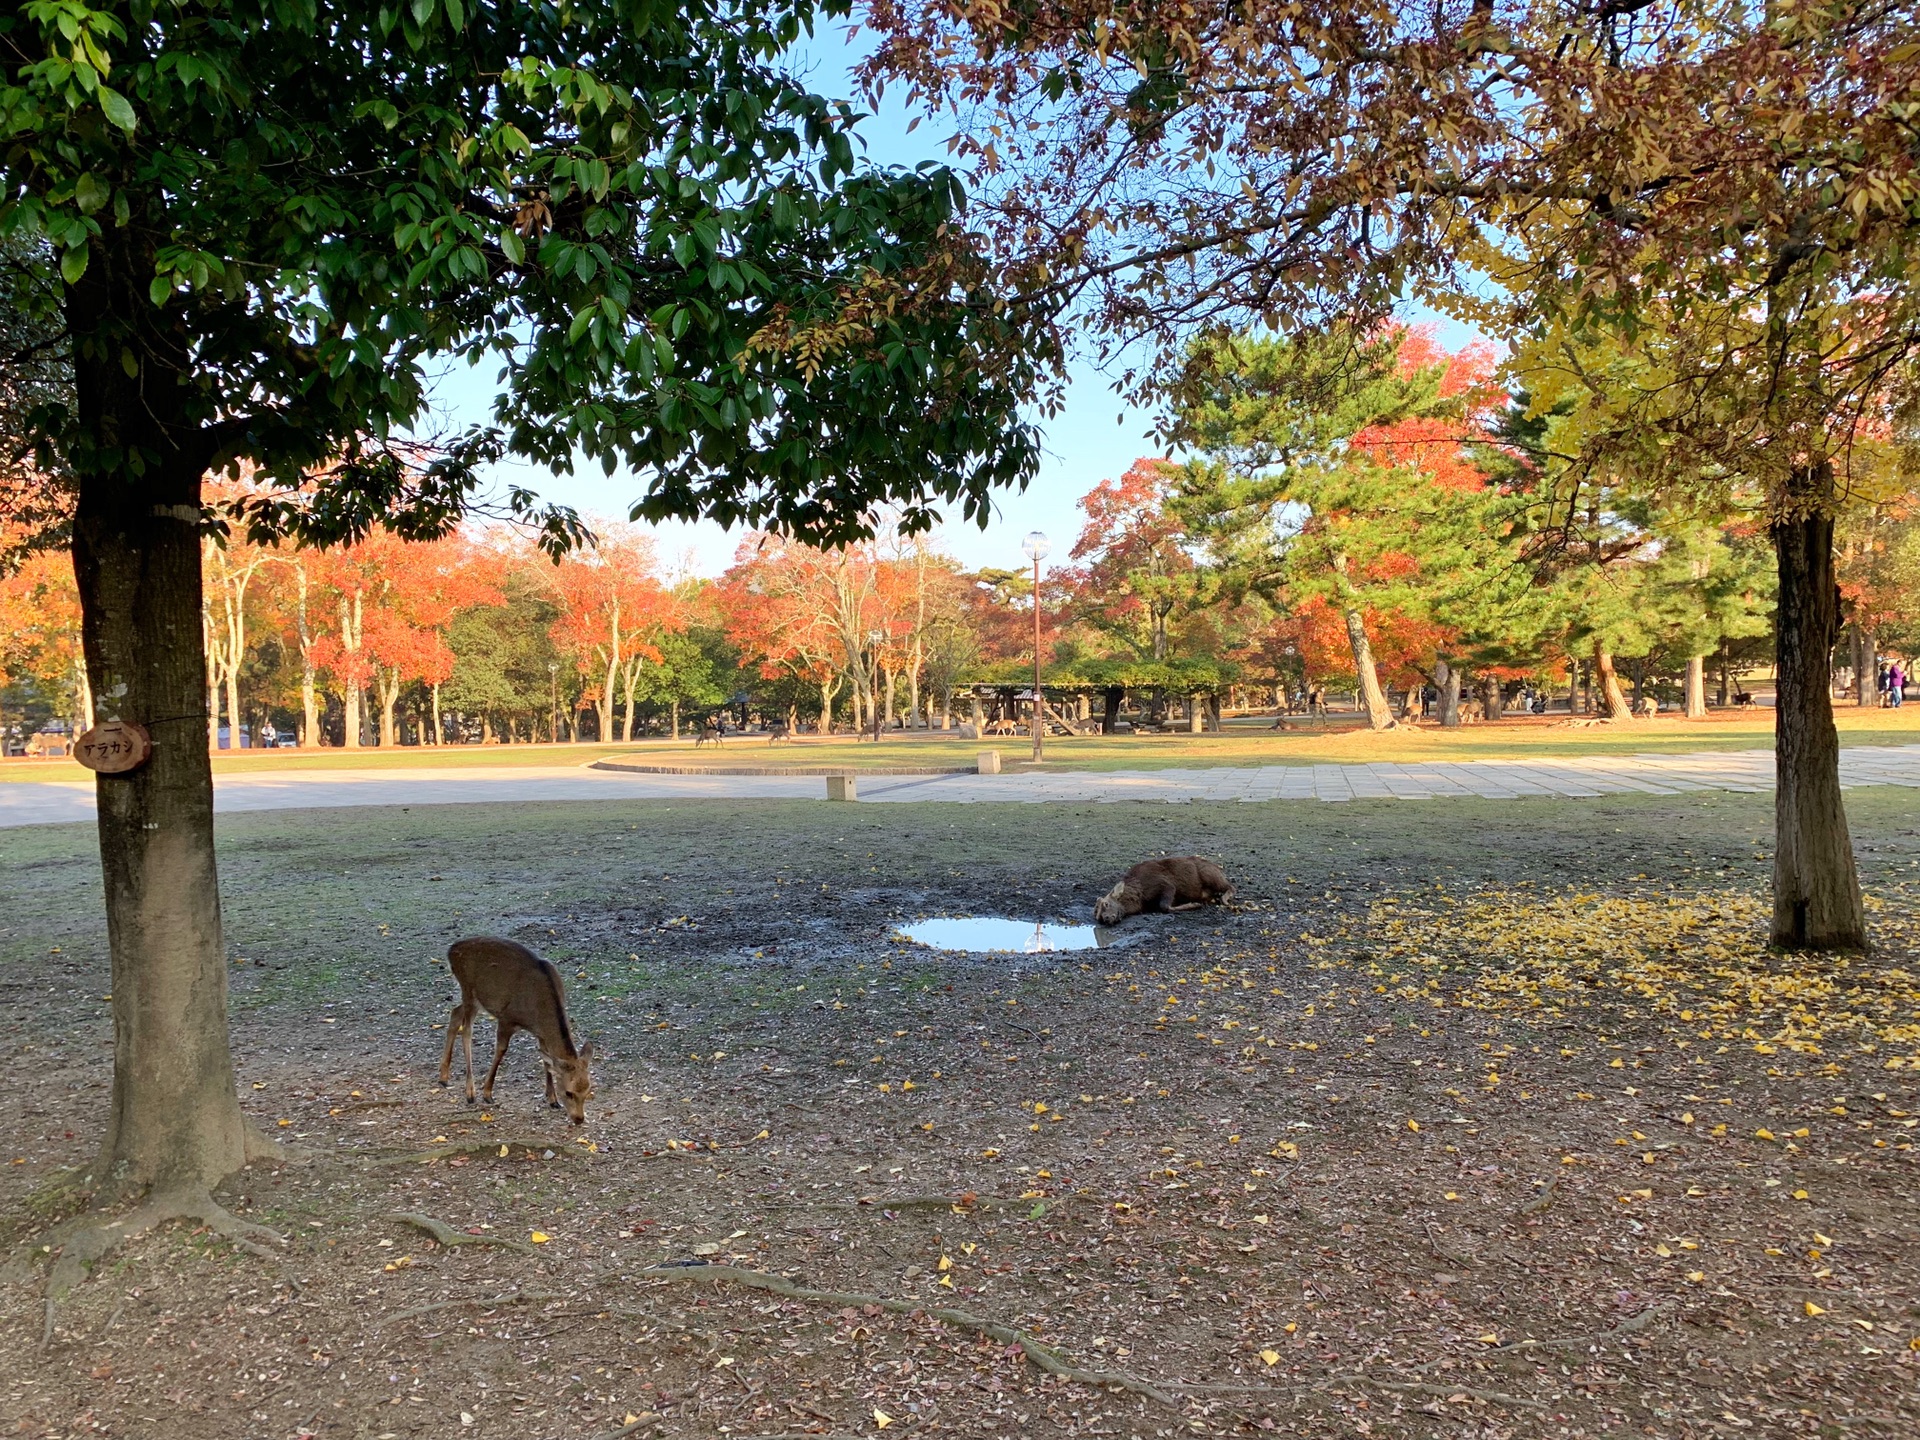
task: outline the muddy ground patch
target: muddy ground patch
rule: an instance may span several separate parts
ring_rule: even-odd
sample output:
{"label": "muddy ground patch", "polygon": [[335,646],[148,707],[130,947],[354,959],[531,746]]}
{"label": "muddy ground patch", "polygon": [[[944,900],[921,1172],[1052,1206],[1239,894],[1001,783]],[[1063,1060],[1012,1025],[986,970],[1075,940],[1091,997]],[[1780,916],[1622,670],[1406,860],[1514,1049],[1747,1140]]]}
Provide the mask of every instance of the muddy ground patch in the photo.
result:
{"label": "muddy ground patch", "polygon": [[[277,1265],[178,1228],[115,1252],[44,1328],[45,1256],[14,1267],[0,1292],[0,1413],[18,1434],[231,1437],[994,1434],[1905,1435],[1920,1427],[1914,1172],[1920,829],[1906,791],[1850,795],[1878,947],[1866,960],[1787,961],[1763,948],[1770,797],[1706,795],[1568,801],[1063,807],[640,802],[279,812],[223,818],[221,840],[240,1091],[252,1116],[301,1155],[239,1175],[222,1198],[289,1239]],[[99,1143],[108,1090],[107,967],[90,833],[68,827],[8,832],[0,898],[0,1062],[14,1104],[0,1120],[0,1205],[16,1245],[61,1218],[55,1179]],[[564,966],[577,1025],[603,1050],[590,1126],[575,1133],[542,1108],[530,1049],[513,1055],[488,1109],[433,1086],[453,991],[440,956],[463,933],[520,937]],[[1239,909],[1136,921],[1128,948],[1057,956],[949,957],[898,942],[893,925],[933,913],[1076,919],[1133,859],[1194,850],[1219,857],[1243,889]],[[438,1244],[402,1213],[507,1245]]]}

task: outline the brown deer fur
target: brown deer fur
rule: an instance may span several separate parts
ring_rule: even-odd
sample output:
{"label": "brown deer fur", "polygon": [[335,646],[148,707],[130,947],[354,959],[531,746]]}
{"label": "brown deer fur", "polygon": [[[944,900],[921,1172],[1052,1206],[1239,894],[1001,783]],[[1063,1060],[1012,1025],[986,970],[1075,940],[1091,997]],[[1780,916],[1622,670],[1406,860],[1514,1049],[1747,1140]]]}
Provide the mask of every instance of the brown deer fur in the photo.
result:
{"label": "brown deer fur", "polygon": [[453,942],[448,951],[448,964],[462,991],[450,1016],[438,1084],[447,1085],[456,1036],[464,1036],[467,1071],[466,1101],[475,1104],[472,1026],[481,1008],[497,1020],[496,1052],[481,1093],[491,1104],[494,1081],[513,1035],[522,1029],[534,1034],[544,1061],[547,1103],[553,1108],[564,1108],[573,1124],[584,1124],[586,1103],[593,1091],[589,1072],[592,1045],[577,1046],[565,1010],[563,985],[556,967],[523,945],[497,937],[472,937]]}
{"label": "brown deer fur", "polygon": [[1236,891],[1219,866],[1202,857],[1188,856],[1149,861],[1134,865],[1114,888],[1096,903],[1094,914],[1096,923],[1110,926],[1142,911],[1186,911],[1214,901],[1225,903]]}

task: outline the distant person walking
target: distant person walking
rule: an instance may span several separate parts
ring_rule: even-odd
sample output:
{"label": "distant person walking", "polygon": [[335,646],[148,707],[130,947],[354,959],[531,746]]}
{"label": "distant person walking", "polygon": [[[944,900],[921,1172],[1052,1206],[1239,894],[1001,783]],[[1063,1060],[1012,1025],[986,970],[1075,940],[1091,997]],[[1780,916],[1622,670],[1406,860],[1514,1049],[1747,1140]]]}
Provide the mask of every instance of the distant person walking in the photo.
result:
{"label": "distant person walking", "polygon": [[1901,708],[1905,684],[1907,678],[1903,662],[1896,660],[1889,667],[1887,673],[1887,687],[1888,703],[1891,708]]}

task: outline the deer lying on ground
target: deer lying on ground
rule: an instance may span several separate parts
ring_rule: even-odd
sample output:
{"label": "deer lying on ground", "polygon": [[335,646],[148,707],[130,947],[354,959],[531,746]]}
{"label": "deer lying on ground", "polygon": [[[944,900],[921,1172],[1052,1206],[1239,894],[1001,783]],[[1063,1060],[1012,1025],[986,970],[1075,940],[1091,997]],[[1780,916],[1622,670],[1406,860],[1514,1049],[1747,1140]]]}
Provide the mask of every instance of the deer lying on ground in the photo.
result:
{"label": "deer lying on ground", "polygon": [[1201,857],[1189,856],[1143,862],[1132,867],[1121,881],[1094,905],[1095,923],[1105,926],[1116,925],[1127,917],[1147,911],[1168,912],[1194,910],[1209,902],[1226,903],[1235,893],[1235,888],[1218,865]]}
{"label": "deer lying on ground", "polygon": [[466,1103],[475,1104],[472,1025],[482,1007],[497,1020],[496,1052],[480,1093],[491,1104],[495,1078],[514,1034],[523,1029],[535,1035],[544,1062],[547,1103],[554,1109],[564,1108],[573,1124],[585,1123],[585,1102],[593,1095],[589,1067],[592,1045],[577,1046],[566,1014],[562,981],[555,967],[525,946],[497,937],[473,937],[456,941],[448,950],[448,964],[461,989],[461,997],[450,1015],[438,1084],[447,1085],[456,1037],[464,1035],[467,1072]]}

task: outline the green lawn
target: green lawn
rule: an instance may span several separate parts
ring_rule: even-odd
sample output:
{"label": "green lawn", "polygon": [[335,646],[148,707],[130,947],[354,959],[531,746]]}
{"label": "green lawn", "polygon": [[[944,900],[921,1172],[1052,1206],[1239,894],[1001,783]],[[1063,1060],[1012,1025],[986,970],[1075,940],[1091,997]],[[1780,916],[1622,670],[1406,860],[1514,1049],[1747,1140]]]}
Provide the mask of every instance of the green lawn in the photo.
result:
{"label": "green lawn", "polygon": [[[1761,710],[1719,715],[1698,722],[1668,719],[1576,728],[1549,718],[1520,717],[1448,731],[1430,725],[1374,734],[1337,719],[1331,726],[1272,731],[1262,722],[1231,722],[1226,733],[1049,738],[1048,765],[1068,770],[1111,770],[1179,767],[1495,759],[1768,748],[1772,744],[1773,712]],[[1023,736],[968,740],[937,734],[895,734],[876,745],[845,738],[802,737],[775,747],[751,736],[733,736],[720,747],[659,740],[623,745],[454,746],[423,748],[222,753],[215,758],[216,773],[407,767],[571,765],[612,757],[656,764],[857,769],[967,764],[981,749],[998,748],[1008,768],[1023,767],[1030,742]],[[1899,712],[1841,706],[1835,711],[1843,745],[1902,745],[1920,743],[1920,707]],[[75,779],[85,774],[74,761],[0,761],[0,781]]]}

